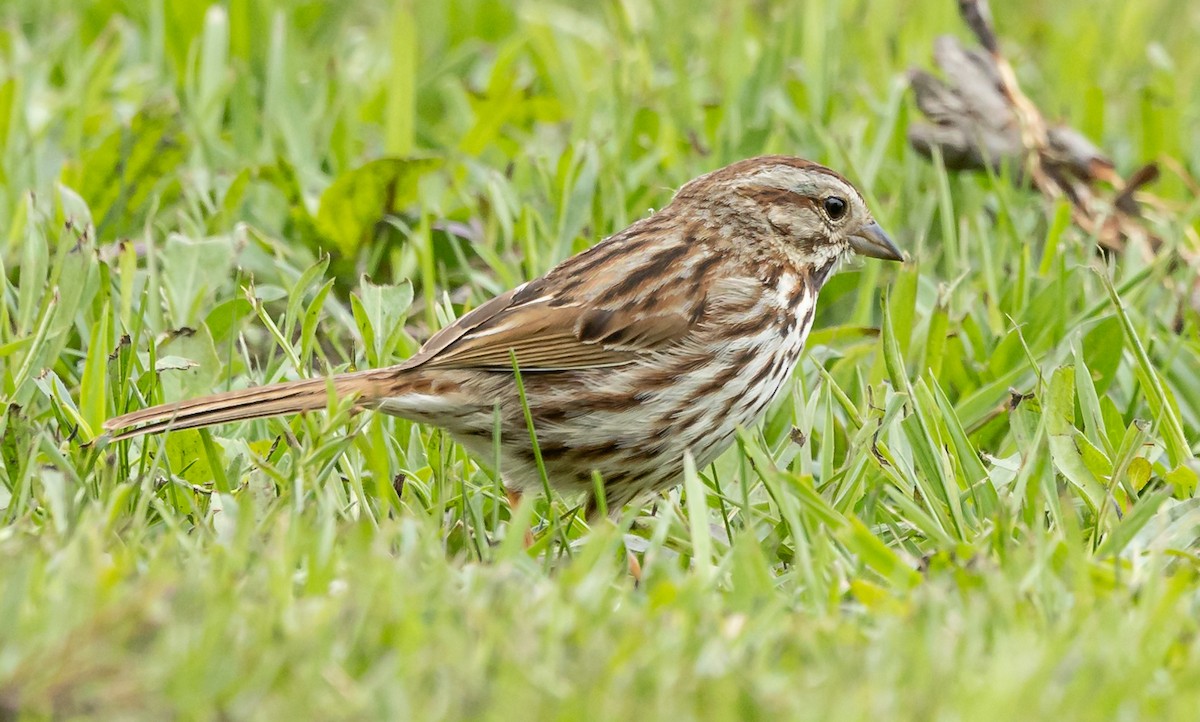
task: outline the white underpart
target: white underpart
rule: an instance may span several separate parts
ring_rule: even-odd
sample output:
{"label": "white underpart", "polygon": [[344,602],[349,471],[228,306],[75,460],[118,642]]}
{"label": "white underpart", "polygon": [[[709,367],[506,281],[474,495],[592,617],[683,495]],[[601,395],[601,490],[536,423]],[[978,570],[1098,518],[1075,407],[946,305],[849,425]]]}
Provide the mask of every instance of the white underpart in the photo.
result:
{"label": "white underpart", "polygon": [[[738,427],[747,428],[757,422],[773,402],[782,395],[801,352],[811,325],[812,315],[806,319],[798,319],[787,337],[781,340],[779,327],[770,324],[760,333],[731,345],[731,352],[750,347],[759,351],[752,359],[749,365],[736,375],[730,383],[718,392],[716,403],[723,405],[736,398],[728,416],[715,425],[688,429],[684,437],[698,464],[702,466],[712,461],[729,446]],[[770,294],[761,300],[759,305],[762,314],[774,314],[776,309],[786,305],[800,280],[793,275],[787,274],[782,277],[773,299]],[[763,381],[754,382],[763,371],[769,374]]]}
{"label": "white underpart", "polygon": [[385,413],[415,420],[436,423],[447,414],[453,414],[461,407],[461,403],[447,396],[431,394],[410,393],[400,396],[385,398],[379,401],[375,408]]}

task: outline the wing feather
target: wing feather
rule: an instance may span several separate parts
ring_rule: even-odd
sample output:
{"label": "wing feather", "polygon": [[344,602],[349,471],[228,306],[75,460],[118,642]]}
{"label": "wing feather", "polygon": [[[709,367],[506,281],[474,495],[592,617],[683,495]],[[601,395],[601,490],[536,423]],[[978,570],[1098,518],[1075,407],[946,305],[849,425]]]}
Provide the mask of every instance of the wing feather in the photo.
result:
{"label": "wing feather", "polygon": [[633,362],[647,354],[662,350],[685,337],[701,314],[695,310],[689,315],[670,313],[641,314],[619,309],[591,309],[580,304],[552,305],[544,298],[536,297],[524,303],[512,302],[524,288],[520,287],[469,312],[434,336],[404,365],[412,367],[495,370],[512,368],[510,352],[516,354],[519,367],[524,371],[551,371],[611,367]]}
{"label": "wing feather", "polygon": [[[610,367],[631,363],[685,342],[707,322],[736,309],[753,306],[763,289],[755,279],[721,277],[719,255],[704,254],[683,262],[695,242],[694,232],[680,234],[686,241],[683,247],[646,240],[654,234],[636,224],[629,231],[567,261],[546,275],[489,300],[437,333],[402,366],[407,368],[509,370],[514,352],[522,371],[554,371]],[[614,265],[598,273],[595,258]],[[626,260],[618,262],[616,254],[625,254]]]}

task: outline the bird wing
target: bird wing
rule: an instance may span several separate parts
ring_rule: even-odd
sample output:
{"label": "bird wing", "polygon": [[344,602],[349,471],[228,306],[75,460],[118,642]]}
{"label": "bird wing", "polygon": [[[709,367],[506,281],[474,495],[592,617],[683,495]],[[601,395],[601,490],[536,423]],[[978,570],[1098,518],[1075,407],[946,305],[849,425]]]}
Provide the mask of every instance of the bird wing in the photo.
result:
{"label": "bird wing", "polygon": [[703,314],[703,300],[686,314],[674,308],[642,312],[625,308],[601,308],[582,301],[562,302],[545,293],[544,281],[540,279],[518,287],[479,306],[433,336],[404,366],[411,367],[496,370],[513,368],[510,353],[516,354],[518,366],[522,371],[554,371],[608,367],[622,365],[667,348],[683,339]]}

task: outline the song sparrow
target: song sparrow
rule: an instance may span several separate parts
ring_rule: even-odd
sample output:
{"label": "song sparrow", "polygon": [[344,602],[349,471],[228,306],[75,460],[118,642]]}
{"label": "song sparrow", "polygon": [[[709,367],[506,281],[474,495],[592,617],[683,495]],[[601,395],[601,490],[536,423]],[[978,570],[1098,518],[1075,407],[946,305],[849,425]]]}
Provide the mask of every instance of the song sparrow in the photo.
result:
{"label": "song sparrow", "polygon": [[106,430],[127,430],[117,438],[326,408],[330,393],[355,396],[357,405],[443,428],[480,459],[492,460],[494,434],[499,433],[501,475],[513,492],[542,486],[509,354],[515,354],[547,479],[558,490],[590,492],[598,471],[610,510],[678,481],[687,450],[702,467],[729,446],[738,427],[752,425],[785,388],[812,323],[818,292],[840,259],[852,252],[888,260],[902,260],[901,252],[873,220],[860,194],[844,177],[818,164],[792,157],[768,156],[743,160],[684,184],[670,204],[539,277],[488,301],[432,336],[412,358],[390,367],[233,391],[137,411],[107,421]]}

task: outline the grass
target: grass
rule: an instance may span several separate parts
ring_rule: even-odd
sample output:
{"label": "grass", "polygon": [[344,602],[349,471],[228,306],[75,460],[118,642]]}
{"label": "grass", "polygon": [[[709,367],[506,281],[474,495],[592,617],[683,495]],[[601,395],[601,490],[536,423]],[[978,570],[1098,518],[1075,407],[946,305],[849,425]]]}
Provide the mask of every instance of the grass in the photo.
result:
{"label": "grass", "polygon": [[[1191,719],[1200,701],[1200,463],[1200,321],[1190,292],[1198,270],[1176,262],[1175,250],[1198,247],[1199,11],[1185,0],[996,5],[997,23],[1027,91],[1046,111],[1087,131],[1126,171],[1151,158],[1165,165],[1152,224],[1166,241],[1162,255],[1100,258],[1058,207],[986,175],[950,175],[907,149],[903,131],[916,112],[902,82],[908,65],[927,65],[934,36],[962,32],[952,2],[691,3],[405,2],[9,0],[0,18],[0,718],[819,719]],[[105,417],[160,400],[401,359],[448,320],[665,203],[672,189],[697,173],[764,151],[796,153],[845,170],[914,261],[899,268],[871,262],[844,269],[827,287],[792,396],[718,462],[613,524],[585,531],[575,499],[552,497],[509,509],[495,478],[439,431],[331,404],[330,414],[250,422],[108,446],[91,445]],[[626,546],[642,555],[645,581],[635,588],[625,570]]]}

